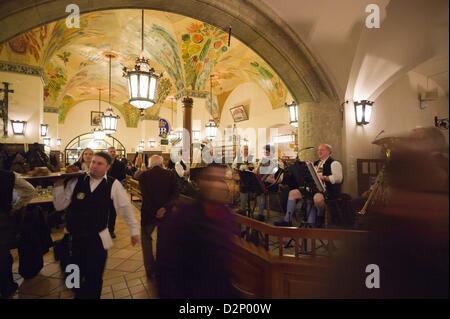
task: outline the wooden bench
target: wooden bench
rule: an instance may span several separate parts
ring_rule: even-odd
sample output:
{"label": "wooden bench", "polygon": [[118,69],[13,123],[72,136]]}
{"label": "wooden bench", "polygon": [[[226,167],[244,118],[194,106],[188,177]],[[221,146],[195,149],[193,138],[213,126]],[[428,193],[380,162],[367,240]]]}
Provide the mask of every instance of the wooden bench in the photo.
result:
{"label": "wooden bench", "polygon": [[139,198],[139,200],[142,200],[142,194],[140,189],[139,182],[131,177],[132,176],[126,176],[126,188],[130,194],[130,200],[133,201],[133,196],[135,196]]}

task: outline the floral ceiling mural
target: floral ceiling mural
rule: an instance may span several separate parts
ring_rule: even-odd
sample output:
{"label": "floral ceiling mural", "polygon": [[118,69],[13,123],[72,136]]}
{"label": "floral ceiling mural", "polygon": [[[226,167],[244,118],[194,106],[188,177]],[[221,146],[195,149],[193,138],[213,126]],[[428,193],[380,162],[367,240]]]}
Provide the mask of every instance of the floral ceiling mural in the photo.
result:
{"label": "floral ceiling mural", "polygon": [[[0,60],[41,67],[44,72],[44,105],[46,111],[58,112],[60,122],[64,122],[67,112],[81,101],[97,99],[99,87],[108,93],[108,59],[105,54],[112,53],[116,56],[112,61],[112,81],[111,104],[118,109],[129,127],[136,127],[141,115],[140,111],[128,104],[127,82],[122,76],[122,66],[132,67],[135,59],[140,52],[140,10],[111,10],[89,13],[81,16],[79,29],[66,27],[65,20],[56,21],[22,34],[7,42],[0,44]],[[148,119],[157,119],[161,107],[171,107],[169,96],[180,97],[188,95],[209,99],[210,89],[210,76],[212,81],[213,103],[206,103],[208,111],[216,118],[220,117],[225,99],[216,97],[226,97],[239,84],[252,81],[258,84],[266,93],[274,109],[283,106],[288,93],[286,87],[275,72],[254,52],[234,37],[230,40],[232,45],[228,48],[228,33],[202,22],[186,17],[170,13],[146,10],[144,34],[145,48],[144,55],[150,59],[150,64],[159,72],[163,72],[164,76],[159,84],[157,105],[145,112],[144,117]]]}

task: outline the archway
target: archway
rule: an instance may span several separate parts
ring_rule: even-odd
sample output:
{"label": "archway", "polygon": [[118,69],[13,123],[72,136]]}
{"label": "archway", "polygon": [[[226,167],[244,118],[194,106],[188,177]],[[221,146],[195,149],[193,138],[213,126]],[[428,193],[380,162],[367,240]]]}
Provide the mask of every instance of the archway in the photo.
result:
{"label": "archway", "polygon": [[94,140],[93,133],[88,133],[82,134],[72,139],[67,145],[64,151],[65,159],[65,165],[70,165],[77,161],[83,149],[87,148],[91,148],[95,152],[102,151],[106,151],[110,147],[115,147],[117,155],[120,156],[126,157],[126,150],[124,146],[120,141],[113,137],[108,134],[103,140],[99,141]]}

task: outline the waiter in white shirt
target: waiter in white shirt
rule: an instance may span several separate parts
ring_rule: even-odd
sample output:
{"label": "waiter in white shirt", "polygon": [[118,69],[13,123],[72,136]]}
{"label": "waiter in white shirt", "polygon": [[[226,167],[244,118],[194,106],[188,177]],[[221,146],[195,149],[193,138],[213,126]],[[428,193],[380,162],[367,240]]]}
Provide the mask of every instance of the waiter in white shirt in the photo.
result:
{"label": "waiter in white shirt", "polygon": [[70,180],[64,189],[63,179],[55,182],[54,193],[54,205],[56,210],[60,211],[68,208],[66,227],[72,238],[72,263],[78,265],[81,277],[80,288],[76,290],[75,297],[81,299],[100,299],[103,281],[102,279],[107,257],[107,251],[112,245],[112,240],[108,228],[111,204],[129,227],[131,235],[131,242],[133,246],[140,242],[139,228],[134,215],[134,209],[129,201],[127,193],[119,181],[107,175],[111,162],[111,158],[106,152],[96,152],[92,160],[88,173]]}

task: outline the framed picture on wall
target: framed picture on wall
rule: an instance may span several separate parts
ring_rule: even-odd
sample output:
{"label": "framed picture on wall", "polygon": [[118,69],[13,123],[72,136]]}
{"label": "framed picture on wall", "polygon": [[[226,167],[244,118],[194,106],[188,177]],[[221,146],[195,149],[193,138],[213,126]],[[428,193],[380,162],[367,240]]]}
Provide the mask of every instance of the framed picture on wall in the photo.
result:
{"label": "framed picture on wall", "polygon": [[240,105],[229,109],[233,118],[234,122],[239,122],[244,121],[249,119],[248,116],[248,115],[244,107],[244,105]]}
{"label": "framed picture on wall", "polygon": [[101,118],[103,114],[103,112],[93,111],[91,111],[91,126],[97,126],[101,124]]}

